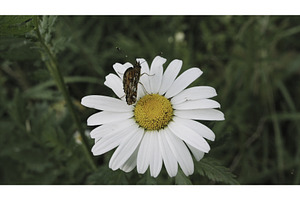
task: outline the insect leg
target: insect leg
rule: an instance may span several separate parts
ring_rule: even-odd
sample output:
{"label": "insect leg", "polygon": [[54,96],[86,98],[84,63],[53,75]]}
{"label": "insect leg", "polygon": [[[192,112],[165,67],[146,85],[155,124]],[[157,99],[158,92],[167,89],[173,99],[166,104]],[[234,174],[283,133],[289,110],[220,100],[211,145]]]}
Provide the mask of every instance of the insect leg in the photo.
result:
{"label": "insect leg", "polygon": [[149,94],[146,90],[144,86],[141,82],[138,82],[142,87],[145,94]]}
{"label": "insect leg", "polygon": [[140,77],[144,75],[153,76],[156,74],[151,74],[151,75],[144,72],[144,73],[141,74]]}

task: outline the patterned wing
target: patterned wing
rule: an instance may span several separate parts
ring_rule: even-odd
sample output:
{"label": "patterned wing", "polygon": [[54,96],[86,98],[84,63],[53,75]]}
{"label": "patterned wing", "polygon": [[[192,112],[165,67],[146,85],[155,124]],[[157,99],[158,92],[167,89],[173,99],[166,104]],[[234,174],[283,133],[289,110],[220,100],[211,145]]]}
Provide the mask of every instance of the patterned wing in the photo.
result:
{"label": "patterned wing", "polygon": [[123,86],[124,92],[126,96],[126,101],[128,105],[134,104],[136,102],[137,94],[137,88],[140,77],[140,66],[135,65],[134,68],[128,68],[125,72],[123,78]]}

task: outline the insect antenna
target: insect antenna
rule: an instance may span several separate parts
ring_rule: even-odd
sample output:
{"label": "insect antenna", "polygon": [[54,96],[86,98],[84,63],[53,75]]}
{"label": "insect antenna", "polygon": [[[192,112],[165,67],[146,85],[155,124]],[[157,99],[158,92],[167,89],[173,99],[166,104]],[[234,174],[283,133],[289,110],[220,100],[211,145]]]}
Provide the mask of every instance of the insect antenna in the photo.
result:
{"label": "insect antenna", "polygon": [[[128,61],[128,56],[120,47],[116,47],[117,51],[119,51]],[[145,62],[147,61],[140,62],[142,63],[136,61],[136,58],[135,60],[132,56],[130,60],[134,61],[133,64],[135,65],[139,65]]]}

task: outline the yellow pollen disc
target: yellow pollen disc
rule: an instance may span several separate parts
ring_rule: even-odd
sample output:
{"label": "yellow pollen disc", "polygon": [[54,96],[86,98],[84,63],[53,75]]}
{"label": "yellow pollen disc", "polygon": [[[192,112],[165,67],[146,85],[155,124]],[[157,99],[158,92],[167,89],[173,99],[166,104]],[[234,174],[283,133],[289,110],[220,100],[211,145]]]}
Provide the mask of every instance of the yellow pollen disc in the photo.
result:
{"label": "yellow pollen disc", "polygon": [[173,114],[173,109],[171,104],[169,100],[163,96],[156,94],[150,94],[141,98],[137,103],[134,111],[135,119],[140,126],[147,130],[158,130],[164,128],[169,123],[172,118]]}

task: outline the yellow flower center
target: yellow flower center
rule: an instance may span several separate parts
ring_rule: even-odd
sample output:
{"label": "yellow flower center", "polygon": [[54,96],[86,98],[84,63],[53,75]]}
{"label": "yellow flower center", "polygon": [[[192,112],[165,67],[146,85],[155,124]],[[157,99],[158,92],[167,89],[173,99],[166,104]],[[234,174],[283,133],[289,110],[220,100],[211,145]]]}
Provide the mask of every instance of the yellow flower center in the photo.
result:
{"label": "yellow flower center", "polygon": [[173,114],[173,109],[171,104],[169,100],[163,96],[156,94],[148,94],[150,95],[146,95],[139,100],[136,105],[134,112],[135,119],[138,124],[142,127],[147,130],[158,130],[164,128],[169,123],[172,118]]}

